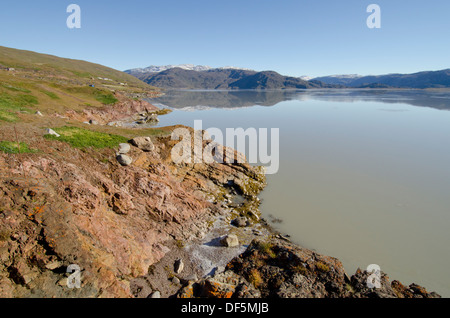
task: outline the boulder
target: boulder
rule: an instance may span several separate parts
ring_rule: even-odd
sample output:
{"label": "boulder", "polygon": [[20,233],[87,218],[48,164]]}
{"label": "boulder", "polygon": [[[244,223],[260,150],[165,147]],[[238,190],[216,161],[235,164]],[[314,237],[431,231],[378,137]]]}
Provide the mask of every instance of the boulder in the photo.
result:
{"label": "boulder", "polygon": [[123,154],[119,154],[116,158],[119,163],[124,166],[127,166],[131,164],[132,163],[132,159],[128,156]]}
{"label": "boulder", "polygon": [[125,154],[129,152],[131,148],[129,144],[127,143],[123,143],[119,144],[119,151],[118,149],[119,154]]}
{"label": "boulder", "polygon": [[154,146],[152,141],[150,137],[137,137],[131,140],[130,139],[130,143],[140,149],[147,152],[152,151],[154,150]]}
{"label": "boulder", "polygon": [[239,241],[237,236],[233,234],[228,234],[230,235],[227,235],[220,240],[221,245],[227,247],[234,247],[239,246]]}

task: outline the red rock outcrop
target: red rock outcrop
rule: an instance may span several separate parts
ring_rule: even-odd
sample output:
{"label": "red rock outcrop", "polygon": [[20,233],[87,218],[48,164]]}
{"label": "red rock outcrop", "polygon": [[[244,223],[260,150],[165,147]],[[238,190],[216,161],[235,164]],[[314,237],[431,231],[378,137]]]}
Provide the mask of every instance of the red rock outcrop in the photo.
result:
{"label": "red rock outcrop", "polygon": [[[262,189],[264,175],[246,164],[192,164],[174,165],[170,157],[170,150],[174,143],[169,138],[154,139],[155,151],[145,152],[134,146],[128,154],[134,160],[130,166],[123,167],[116,162],[114,149],[95,150],[91,149],[80,150],[58,141],[45,141],[40,146],[41,153],[14,155],[0,153],[0,297],[131,297],[129,280],[147,273],[149,267],[164,256],[170,244],[178,240],[188,240],[205,231],[208,219],[217,208],[212,202],[219,196],[230,181]],[[81,267],[81,288],[68,288],[66,269],[71,263]]]}

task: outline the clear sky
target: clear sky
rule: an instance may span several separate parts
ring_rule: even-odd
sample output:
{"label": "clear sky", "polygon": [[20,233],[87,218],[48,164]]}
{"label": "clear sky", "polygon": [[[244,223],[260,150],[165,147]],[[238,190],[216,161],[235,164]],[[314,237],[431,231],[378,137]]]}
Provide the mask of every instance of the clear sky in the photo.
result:
{"label": "clear sky", "polygon": [[[152,65],[181,64],[187,63],[214,66],[235,66],[261,70],[274,70],[284,75],[299,76],[303,75],[316,76],[335,74],[360,74],[409,73],[425,70],[434,70],[450,68],[450,0],[444,0],[273,0],[130,0],[126,1],[108,0],[28,0],[2,0],[0,14],[0,45],[94,62],[121,70]],[[69,29],[66,25],[67,14],[66,9],[71,2],[81,6],[81,29]],[[368,4],[377,3],[381,8],[381,29],[369,29],[366,24]]]}

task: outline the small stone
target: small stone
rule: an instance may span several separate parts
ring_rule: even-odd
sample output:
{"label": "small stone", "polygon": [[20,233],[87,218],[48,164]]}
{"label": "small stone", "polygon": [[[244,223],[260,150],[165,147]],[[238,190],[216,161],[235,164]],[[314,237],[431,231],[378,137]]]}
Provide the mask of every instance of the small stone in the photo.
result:
{"label": "small stone", "polygon": [[39,116],[43,116],[43,115],[40,111],[36,111],[36,113],[35,114]]}
{"label": "small stone", "polygon": [[93,125],[97,125],[98,123],[98,122],[94,120],[90,120],[89,123]]}
{"label": "small stone", "polygon": [[187,277],[186,278],[185,280],[189,282],[194,282],[198,281],[198,278],[196,274],[195,273]]}
{"label": "small stone", "polygon": [[63,265],[62,262],[58,261],[52,261],[45,265],[46,268],[50,270],[53,270],[58,268],[62,266]]}
{"label": "small stone", "polygon": [[113,121],[115,122],[109,122],[108,121],[107,126],[116,127],[120,127],[122,126],[122,122],[118,121]]}
{"label": "small stone", "polygon": [[68,279],[65,277],[63,278],[57,282],[57,286],[58,285],[62,287],[67,287],[67,283]]}
{"label": "small stone", "polygon": [[119,154],[125,154],[129,152],[131,148],[129,144],[127,143],[123,143],[119,144]]}
{"label": "small stone", "polygon": [[180,279],[179,278],[175,276],[175,277],[172,278],[172,283],[176,285],[179,285],[180,283]]}
{"label": "small stone", "polygon": [[124,166],[128,166],[132,163],[132,159],[128,156],[123,154],[119,154],[116,158],[119,163]]}
{"label": "small stone", "polygon": [[53,135],[57,137],[60,137],[60,135],[53,130],[49,128],[46,129],[46,134],[49,135]]}
{"label": "small stone", "polygon": [[150,298],[161,298],[161,293],[158,291],[156,291],[152,293],[149,297]]}
{"label": "small stone", "polygon": [[260,219],[260,218],[256,213],[252,211],[248,211],[248,214],[249,216],[257,221],[261,220]]}
{"label": "small stone", "polygon": [[245,227],[249,225],[249,221],[244,217],[237,217],[236,219],[232,220],[232,224],[237,227]]}
{"label": "small stone", "polygon": [[174,263],[174,270],[176,274],[180,274],[183,270],[184,268],[184,264],[182,260],[180,259],[178,260]]}
{"label": "small stone", "polygon": [[228,234],[230,235],[227,235],[220,240],[220,242],[223,246],[228,247],[234,247],[239,246],[239,241],[237,236],[233,234]]}
{"label": "small stone", "polygon": [[29,272],[27,273],[22,275],[22,278],[26,285],[27,284],[28,284],[38,276],[38,273],[36,272]]}

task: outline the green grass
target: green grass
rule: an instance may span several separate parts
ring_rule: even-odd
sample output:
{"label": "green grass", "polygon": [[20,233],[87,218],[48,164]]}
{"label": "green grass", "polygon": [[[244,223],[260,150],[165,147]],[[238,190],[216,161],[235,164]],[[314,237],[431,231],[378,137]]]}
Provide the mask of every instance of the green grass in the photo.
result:
{"label": "green grass", "polygon": [[43,90],[42,89],[42,93],[46,94],[48,96],[52,99],[60,99],[59,96],[52,92],[47,91]]}
{"label": "green grass", "polygon": [[11,91],[20,92],[31,93],[31,91],[27,89],[20,87],[16,87],[11,85],[7,83],[2,83],[1,86]]}
{"label": "green grass", "polygon": [[74,87],[70,87],[66,88],[66,91],[73,94],[81,94],[87,97],[95,98],[98,101],[103,104],[107,105],[116,103],[118,101],[111,92],[96,88],[88,86],[72,86]]}
{"label": "green grass", "polygon": [[261,242],[263,241],[259,242],[257,246],[258,250],[264,254],[268,255],[271,258],[276,258],[276,255],[274,251],[272,250],[273,246],[270,242]]}
{"label": "green grass", "polygon": [[0,108],[0,121],[13,122],[17,122],[19,119],[17,115],[9,111],[1,110]]}
{"label": "green grass", "polygon": [[26,153],[35,153],[36,151],[35,149],[31,149],[27,144],[23,142],[17,143],[18,142],[4,141],[0,141],[0,151],[11,154]]}
{"label": "green grass", "polygon": [[62,136],[58,137],[50,135],[45,135],[45,138],[55,140],[57,140],[69,143],[72,146],[76,148],[85,148],[89,147],[100,148],[112,148],[118,146],[119,143],[124,143],[128,141],[128,138],[122,136],[97,132],[85,129],[75,127],[63,126],[65,127],[56,128],[52,129]]}
{"label": "green grass", "polygon": [[153,91],[157,89],[143,82],[131,75],[121,71],[113,69],[97,64],[84,61],[64,58],[28,51],[9,48],[0,46],[0,64],[10,67],[16,68],[17,72],[27,72],[35,76],[48,78],[50,82],[54,82],[54,76],[63,76],[72,79],[78,79],[86,83],[90,82],[91,77],[97,78],[98,77],[109,78],[118,83],[123,82],[128,84],[129,89],[136,89],[136,91]]}
{"label": "green grass", "polygon": [[27,94],[28,95],[18,95],[14,97],[14,101],[21,107],[26,106],[31,106],[36,105],[38,104],[38,100],[35,96]]}
{"label": "green grass", "polygon": [[35,96],[28,94],[24,94],[12,95],[5,92],[0,92],[0,120],[8,122],[15,122],[19,120],[18,116],[13,112],[24,111],[30,111],[29,107],[38,104],[38,100]]}
{"label": "green grass", "polygon": [[100,92],[96,92],[95,95],[95,99],[103,104],[107,105],[111,104],[115,104],[118,100],[115,98],[113,94],[109,93]]}
{"label": "green grass", "polygon": [[78,77],[85,78],[92,78],[93,76],[93,75],[87,72],[81,72],[74,70],[68,70]]}
{"label": "green grass", "polygon": [[38,104],[38,100],[35,96],[27,94],[11,95],[4,92],[0,94],[0,110],[26,111],[29,110],[28,107]]}

